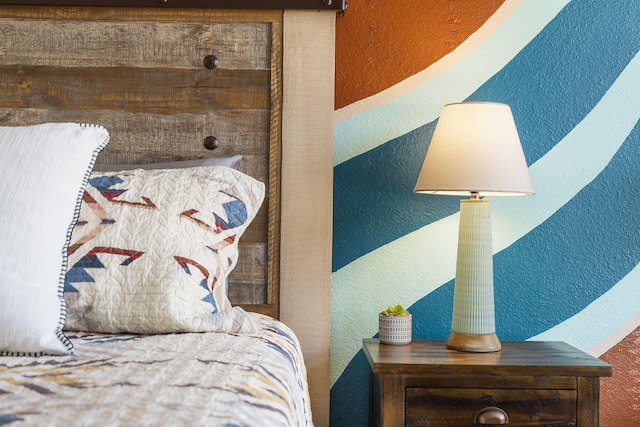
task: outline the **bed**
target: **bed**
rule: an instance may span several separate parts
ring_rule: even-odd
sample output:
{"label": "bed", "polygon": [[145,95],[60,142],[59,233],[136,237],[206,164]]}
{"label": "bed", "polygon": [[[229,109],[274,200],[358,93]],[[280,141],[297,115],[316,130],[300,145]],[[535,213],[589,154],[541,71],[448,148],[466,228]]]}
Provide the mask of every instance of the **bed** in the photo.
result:
{"label": "bed", "polygon": [[[39,149],[39,156],[50,158],[35,170],[50,167],[50,173],[78,169],[88,185],[78,209],[82,225],[73,228],[66,267],[64,301],[68,311],[60,341],[72,355],[13,355],[0,357],[0,424],[35,425],[157,425],[203,425],[328,425],[333,101],[333,64],[336,11],[345,6],[339,2],[308,1],[236,2],[229,6],[217,1],[150,2],[86,1],[0,1],[0,76],[0,127],[38,128],[38,124],[78,124],[96,135],[96,157],[86,152],[83,159]],[[171,309],[187,298],[216,306],[214,320],[187,320],[186,326],[175,321],[160,325],[172,316],[159,309],[129,332],[127,316],[133,309],[121,301],[106,307],[99,318],[99,295],[89,304],[81,287],[98,280],[81,262],[109,257],[134,265],[144,258],[111,249],[95,238],[95,229],[109,225],[92,226],[93,234],[77,231],[92,220],[82,217],[80,206],[95,214],[103,207],[97,197],[122,206],[122,185],[188,182],[189,192],[155,186],[157,200],[183,199],[215,174],[223,174],[215,181],[235,184],[214,190],[228,199],[217,202],[217,221],[207,225],[194,210],[182,212],[182,219],[205,230],[216,226],[221,240],[209,248],[230,273],[200,264],[161,248],[157,251],[179,264],[195,283],[215,276],[212,294],[173,295]],[[184,166],[176,162],[214,158],[227,162],[242,156],[241,162],[226,166]],[[76,165],[95,162],[95,170],[88,176]],[[133,301],[134,306],[149,314],[148,302]],[[103,139],[100,129],[108,131],[108,144],[98,149]],[[50,141],[35,143],[31,133],[27,142],[41,148]],[[223,234],[242,222],[241,233]],[[234,224],[229,215],[242,202]],[[139,169],[140,165],[160,164],[163,168]],[[237,251],[235,258],[223,252],[229,247]],[[224,295],[234,308],[224,311]],[[89,271],[91,279],[77,279]],[[149,231],[129,234],[149,236]]]}

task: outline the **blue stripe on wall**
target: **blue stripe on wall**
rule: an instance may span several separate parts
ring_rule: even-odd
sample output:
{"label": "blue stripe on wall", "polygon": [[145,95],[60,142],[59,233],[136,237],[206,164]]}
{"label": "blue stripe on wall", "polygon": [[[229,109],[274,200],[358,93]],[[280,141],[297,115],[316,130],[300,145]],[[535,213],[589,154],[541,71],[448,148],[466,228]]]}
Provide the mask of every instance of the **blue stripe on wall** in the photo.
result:
{"label": "blue stripe on wall", "polygon": [[[572,2],[511,62],[469,98],[473,100],[489,100],[508,103],[512,106],[529,164],[541,157],[582,119],[599,100],[635,53],[640,49],[640,32],[636,31],[633,20],[619,20],[621,14],[633,14],[635,8],[628,1],[600,2],[593,0],[577,0]],[[363,255],[402,236],[450,214],[458,210],[458,201],[452,198],[440,198],[435,203],[431,196],[413,194],[413,188],[435,124],[431,123],[334,167],[334,207],[333,272]],[[581,28],[574,28],[574,22],[585,23]]]}
{"label": "blue stripe on wall", "polygon": [[[581,310],[613,286],[640,262],[640,221],[636,220],[640,205],[634,190],[640,185],[640,168],[636,167],[640,152],[640,122],[603,172],[581,192],[547,221],[510,247],[494,256],[496,307],[496,327],[500,339],[527,339],[561,322]],[[360,350],[333,386],[331,392],[331,402],[350,402],[350,405],[331,405],[331,426],[365,426],[368,418],[368,396],[365,390],[368,383],[368,362]],[[446,339],[449,333],[453,292],[453,280],[426,296],[409,308],[413,315],[414,338]],[[432,315],[437,306],[437,316]]]}
{"label": "blue stripe on wall", "polygon": [[[621,19],[620,16],[637,16],[639,6],[629,1],[574,0],[569,3],[548,26],[505,67],[470,96],[468,100],[492,100],[509,104],[512,108],[529,164],[534,163],[577,125],[596,104],[635,55],[640,49],[640,33],[637,19]],[[578,21],[581,27],[575,27]]]}
{"label": "blue stripe on wall", "polygon": [[[500,339],[525,339],[543,332],[577,313],[612,287],[640,263],[640,221],[636,218],[640,208],[640,201],[635,193],[640,183],[640,169],[635,166],[640,155],[640,124],[638,124],[602,174],[547,221],[502,252],[494,255],[494,272],[496,309],[496,328]],[[450,318],[453,292],[453,280],[411,305],[410,310],[414,315],[414,335],[419,338],[446,338],[450,330]],[[438,322],[433,321],[433,307],[438,307]]]}
{"label": "blue stripe on wall", "polygon": [[334,168],[334,223],[333,246],[333,272],[357,258],[409,232],[457,211],[460,206],[456,198],[439,198],[438,203],[433,202],[434,196],[415,194],[413,191],[434,127],[432,123],[341,164]]}
{"label": "blue stripe on wall", "polygon": [[640,123],[635,128],[602,173],[549,219],[510,247],[494,256],[494,268],[497,306],[502,307],[497,313],[496,326],[504,339],[522,339],[541,333],[580,311],[617,283],[640,262],[640,222],[637,217],[640,207],[640,200],[635,193],[640,183],[640,170],[637,166],[637,160],[640,156]]}

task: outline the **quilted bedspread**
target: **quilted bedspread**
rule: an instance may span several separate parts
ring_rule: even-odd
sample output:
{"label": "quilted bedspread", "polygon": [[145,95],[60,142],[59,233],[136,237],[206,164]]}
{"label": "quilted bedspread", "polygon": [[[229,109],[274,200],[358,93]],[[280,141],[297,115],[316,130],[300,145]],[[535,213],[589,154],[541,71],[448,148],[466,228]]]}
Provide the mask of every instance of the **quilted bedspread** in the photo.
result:
{"label": "quilted bedspread", "polygon": [[161,335],[120,335],[84,334],[70,337],[77,349],[73,356],[0,357],[0,425],[23,426],[312,426],[305,368],[297,339],[290,329],[280,322],[258,314],[251,314],[258,327],[258,332],[249,335],[216,333],[192,333]]}

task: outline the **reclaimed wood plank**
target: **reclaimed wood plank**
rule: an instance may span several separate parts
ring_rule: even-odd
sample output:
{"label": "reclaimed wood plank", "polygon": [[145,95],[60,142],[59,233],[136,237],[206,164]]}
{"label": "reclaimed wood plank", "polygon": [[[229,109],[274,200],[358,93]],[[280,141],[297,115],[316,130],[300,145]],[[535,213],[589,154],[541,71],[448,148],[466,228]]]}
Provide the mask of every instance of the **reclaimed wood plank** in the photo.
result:
{"label": "reclaimed wood plank", "polygon": [[269,173],[267,193],[269,195],[268,206],[267,242],[270,260],[267,273],[268,281],[268,303],[280,307],[280,268],[281,217],[282,155],[282,146],[283,140],[282,131],[283,119],[282,115],[283,109],[282,43],[283,37],[283,27],[282,22],[272,23],[271,74],[271,103],[269,135],[269,152],[268,167]]}
{"label": "reclaimed wood plank", "polygon": [[253,305],[268,305],[266,301],[267,299],[267,288],[266,283],[260,284],[229,281],[228,288],[228,296],[230,301],[233,306],[242,305],[246,306]]}
{"label": "reclaimed wood plank", "polygon": [[11,50],[11,54],[0,55],[0,65],[16,64],[37,66],[87,68],[112,67],[202,69],[204,57],[212,54],[219,58],[218,69],[231,70],[269,70],[271,66],[270,48],[271,32],[270,24],[261,22],[225,23],[146,21],[97,21],[22,19],[0,18],[0,52]]}
{"label": "reclaimed wood plank", "polygon": [[[98,163],[113,164],[135,164],[241,154],[245,160],[242,166],[250,165],[247,170],[252,171],[268,169],[266,158],[269,154],[270,126],[268,109],[232,110],[219,110],[203,111],[198,113],[160,114],[111,110],[96,110],[16,108],[11,106],[0,108],[0,125],[33,124],[56,121],[100,124],[109,130],[111,140],[106,150],[101,153]],[[221,143],[216,150],[208,150],[203,146],[204,138],[210,135],[216,136]],[[262,173],[263,179],[267,175]]]}
{"label": "reclaimed wood plank", "polygon": [[36,7],[9,5],[0,5],[0,16],[12,18],[65,19],[90,20],[114,20],[147,21],[212,22],[274,22],[281,23],[283,18],[283,10],[253,10],[203,9],[196,10],[185,8],[172,9],[131,7],[129,8],[110,7],[102,8],[74,7]]}
{"label": "reclaimed wood plank", "polygon": [[413,368],[413,373],[472,374],[476,372],[478,367],[489,366],[496,375],[503,373],[514,376],[544,375],[549,376],[611,376],[611,366],[563,342],[537,341],[502,341],[502,351],[490,353],[467,353],[446,349],[444,341],[433,340],[417,340],[405,346],[395,346],[381,345],[376,339],[366,339],[365,343],[366,355],[376,373],[389,373],[404,372],[409,365]]}
{"label": "reclaimed wood plank", "polygon": [[111,109],[134,112],[177,113],[192,113],[214,110],[268,109],[270,104],[269,93],[269,71],[179,70],[161,68],[149,69],[137,69],[116,67],[100,68],[69,68],[7,65],[0,67],[0,107],[77,109],[94,110],[107,110]]}
{"label": "reclaimed wood plank", "polygon": [[578,379],[578,392],[579,392],[577,405],[578,409],[578,416],[577,425],[580,427],[599,427],[599,417],[600,377],[582,377]]}
{"label": "reclaimed wood plank", "polygon": [[472,420],[477,412],[489,405],[499,407],[507,413],[509,423],[521,427],[539,427],[552,425],[559,427],[576,427],[576,407],[577,392],[573,390],[545,390],[499,389],[438,388],[407,388],[406,405],[407,409],[405,426],[409,427],[428,426],[450,426],[463,425]]}
{"label": "reclaimed wood plank", "polygon": [[[240,255],[236,266],[233,272],[233,280],[238,283],[267,285],[267,276],[266,276],[268,261],[267,245],[263,240],[255,242],[245,242],[240,249]],[[240,239],[242,243],[245,236]],[[268,302],[264,299],[263,303]]]}
{"label": "reclaimed wood plank", "polygon": [[495,376],[487,378],[487,375],[477,374],[471,374],[460,377],[454,377],[450,375],[415,375],[407,374],[406,379],[407,387],[477,387],[506,388],[525,387],[529,389],[569,389],[573,390],[577,389],[577,379],[573,376],[562,376],[558,377],[550,376]]}
{"label": "reclaimed wood plank", "polygon": [[378,418],[381,427],[392,427],[404,425],[405,415],[405,404],[404,406],[406,391],[403,375],[376,375],[375,381],[379,383],[380,403],[380,414]]}
{"label": "reclaimed wood plank", "polygon": [[64,5],[97,6],[126,7],[135,7],[178,8],[194,8],[249,9],[278,9],[311,10],[340,11],[346,8],[346,0],[336,0],[319,2],[318,0],[272,0],[268,1],[260,0],[183,0],[179,2],[173,2],[150,0],[31,0],[8,0],[7,3],[16,4],[43,5]]}
{"label": "reclaimed wood plank", "polygon": [[271,304],[238,304],[238,306],[242,308],[246,311],[254,312],[263,314],[274,318],[278,318],[279,313],[278,311],[278,307]]}

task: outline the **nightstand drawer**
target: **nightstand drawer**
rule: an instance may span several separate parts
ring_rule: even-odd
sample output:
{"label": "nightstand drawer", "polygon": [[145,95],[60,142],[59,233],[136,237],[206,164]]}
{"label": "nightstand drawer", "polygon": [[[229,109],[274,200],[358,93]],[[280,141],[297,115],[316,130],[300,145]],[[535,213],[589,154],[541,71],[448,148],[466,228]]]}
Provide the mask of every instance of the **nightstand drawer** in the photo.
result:
{"label": "nightstand drawer", "polygon": [[577,412],[577,390],[540,390],[518,389],[477,389],[455,388],[406,388],[406,426],[473,426],[476,414],[485,407],[496,407],[502,409],[508,417],[509,425],[530,426],[552,425],[562,427],[576,426]]}
{"label": "nightstand drawer", "polygon": [[376,427],[427,426],[472,427],[477,414],[486,425],[500,416],[509,418],[508,426],[527,427],[559,426],[564,427],[599,427],[599,389],[600,377],[611,376],[611,366],[565,343],[554,341],[502,341],[502,351],[489,353],[459,352],[447,349],[444,340],[413,340],[410,344],[402,346],[384,345],[376,339],[364,339],[363,346],[370,368],[370,425]]}

